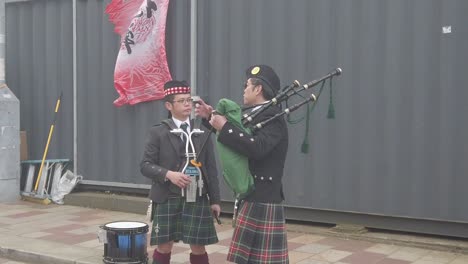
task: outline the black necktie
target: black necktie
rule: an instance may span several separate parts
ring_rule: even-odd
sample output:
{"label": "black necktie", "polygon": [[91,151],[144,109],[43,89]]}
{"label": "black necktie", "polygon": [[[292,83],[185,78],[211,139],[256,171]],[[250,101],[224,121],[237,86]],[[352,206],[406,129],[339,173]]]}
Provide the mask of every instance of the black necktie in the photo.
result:
{"label": "black necktie", "polygon": [[[188,124],[185,122],[183,122],[180,126],[180,127],[188,136]],[[184,142],[185,144],[186,140],[186,138],[183,134],[182,139]]]}

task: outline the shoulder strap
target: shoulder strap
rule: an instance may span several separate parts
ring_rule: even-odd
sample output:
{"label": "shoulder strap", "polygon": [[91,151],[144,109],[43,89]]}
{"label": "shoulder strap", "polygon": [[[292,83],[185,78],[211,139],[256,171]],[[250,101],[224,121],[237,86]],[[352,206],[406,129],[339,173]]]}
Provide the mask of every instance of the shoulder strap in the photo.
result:
{"label": "shoulder strap", "polygon": [[162,120],[161,123],[162,124],[166,125],[167,126],[172,130],[173,129],[177,129],[177,127],[172,119],[164,119],[166,120]]}

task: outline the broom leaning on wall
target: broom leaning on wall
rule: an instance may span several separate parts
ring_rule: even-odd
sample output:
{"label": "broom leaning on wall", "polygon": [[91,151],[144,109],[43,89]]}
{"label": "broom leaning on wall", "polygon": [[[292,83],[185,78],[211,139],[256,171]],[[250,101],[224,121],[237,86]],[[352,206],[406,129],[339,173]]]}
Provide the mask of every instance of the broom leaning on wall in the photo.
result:
{"label": "broom leaning on wall", "polygon": [[[57,100],[55,108],[54,117],[50,128],[48,137],[44,151],[40,167],[36,181],[34,189],[32,192],[22,192],[22,199],[33,202],[44,204],[50,204],[51,202],[48,196],[48,194],[44,193],[38,193],[38,189],[42,174],[44,166],[45,161],[47,156],[48,150],[53,133],[57,117],[58,111],[59,110],[62,96],[62,91]],[[44,176],[47,177],[47,175]]]}

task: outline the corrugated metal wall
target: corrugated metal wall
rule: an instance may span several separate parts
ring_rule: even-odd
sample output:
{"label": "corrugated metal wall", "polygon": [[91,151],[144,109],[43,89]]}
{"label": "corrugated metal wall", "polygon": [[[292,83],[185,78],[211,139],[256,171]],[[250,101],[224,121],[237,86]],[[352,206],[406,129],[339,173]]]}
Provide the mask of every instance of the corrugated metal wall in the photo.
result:
{"label": "corrugated metal wall", "polygon": [[[77,10],[78,15],[77,28],[77,66],[78,84],[77,91],[78,145],[78,172],[88,180],[134,183],[149,183],[139,173],[138,167],[147,130],[150,126],[159,122],[167,113],[161,102],[144,103],[134,107],[115,108],[111,102],[118,97],[113,85],[113,72],[119,45],[119,37],[113,32],[113,28],[103,11],[109,1],[91,1],[79,0]],[[6,7],[8,59],[6,73],[9,84],[21,100],[21,128],[28,131],[30,159],[41,159],[44,149],[55,104],[56,97],[61,89],[64,93],[56,128],[50,145],[48,158],[73,158],[72,25],[72,2],[56,0],[8,3]],[[169,64],[172,76],[176,78],[189,80],[189,6],[183,1],[172,1],[169,7],[167,26],[167,38]]]}
{"label": "corrugated metal wall", "polygon": [[[304,83],[322,76],[336,66],[343,67],[344,74],[334,81],[336,120],[326,120],[328,98],[322,98],[313,114],[310,138],[311,150],[308,155],[301,154],[299,149],[304,135],[303,124],[290,127],[291,144],[286,171],[286,204],[315,208],[437,219],[468,221],[468,210],[463,210],[460,201],[468,198],[462,189],[467,185],[468,117],[463,114],[468,108],[463,102],[468,96],[468,83],[463,76],[466,69],[463,65],[468,56],[465,48],[468,40],[465,15],[468,10],[468,2],[462,1],[267,1],[227,1],[203,1],[201,7],[200,58],[208,58],[199,62],[201,75],[199,89],[210,95],[215,102],[224,96],[240,99],[242,94],[241,83],[245,66],[260,62],[272,65],[280,74],[284,86],[297,79]],[[442,34],[442,27],[452,25],[452,34]]]}
{"label": "corrugated metal wall", "polygon": [[[332,221],[318,216],[319,212],[335,212],[439,220],[449,225],[458,222],[460,226],[446,234],[468,236],[468,212],[464,203],[468,198],[464,187],[468,185],[468,152],[467,81],[464,75],[468,41],[468,2],[463,0],[418,0],[414,1],[332,0],[302,1],[262,0],[207,0],[198,2],[198,93],[213,103],[225,96],[241,102],[244,68],[255,63],[265,63],[275,67],[284,86],[296,79],[303,83],[320,78],[336,67],[343,68],[343,75],[333,79],[336,120],[326,120],[329,99],[328,90],[323,94],[312,115],[309,135],[310,151],[306,154],[299,152],[305,134],[304,122],[290,126],[290,146],[285,175],[286,204],[291,208],[305,208],[295,219]],[[107,1],[80,0],[78,8],[78,142],[79,172],[89,180],[134,183],[148,183],[139,174],[138,165],[147,128],[167,115],[160,102],[150,102],[130,107],[116,108],[111,104],[117,95],[113,87],[112,76],[119,41],[103,12]],[[37,158],[42,151],[47,129],[47,123],[57,91],[63,87],[67,95],[52,151],[61,158],[69,158],[72,152],[71,87],[71,1],[50,0],[7,4],[7,80],[22,102],[22,129],[34,130],[30,152]],[[189,1],[172,1],[168,9],[167,48],[171,72],[174,78],[189,80]],[[451,33],[442,34],[443,26],[451,26]],[[226,191],[222,198],[231,201],[231,195]],[[305,112],[301,110],[293,116],[298,119]],[[318,215],[304,213],[311,210]]]}
{"label": "corrugated metal wall", "polygon": [[49,149],[49,158],[72,158],[73,149],[73,143],[72,83],[72,38],[71,1],[35,1],[29,2],[6,3],[6,31],[8,35],[6,39],[6,64],[5,71],[7,83],[20,100],[21,130],[26,130],[28,134],[29,152],[29,159],[42,159],[43,154],[52,121],[57,98],[62,90],[63,100],[57,118],[58,119]]}
{"label": "corrugated metal wall", "polygon": [[[113,31],[113,25],[107,20],[107,16],[103,11],[109,1],[79,1],[78,12],[78,122],[78,147],[79,172],[89,180],[135,183],[149,183],[139,174],[139,163],[141,158],[145,136],[148,128],[152,125],[157,123],[168,114],[161,102],[151,102],[138,105],[119,108],[114,107],[112,103],[118,96],[113,86],[113,72],[119,46],[119,38]],[[168,57],[170,69],[174,78],[189,79],[189,7],[181,1],[172,1],[168,10],[167,33]]]}

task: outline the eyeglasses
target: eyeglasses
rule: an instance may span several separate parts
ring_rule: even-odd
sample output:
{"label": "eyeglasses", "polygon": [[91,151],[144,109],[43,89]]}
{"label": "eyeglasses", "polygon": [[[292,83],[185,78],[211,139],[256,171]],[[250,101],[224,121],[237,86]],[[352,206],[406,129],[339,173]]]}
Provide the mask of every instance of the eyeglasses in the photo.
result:
{"label": "eyeglasses", "polygon": [[175,103],[184,104],[186,103],[189,104],[193,103],[193,100],[190,96],[189,98],[185,98],[174,101],[171,102]]}

